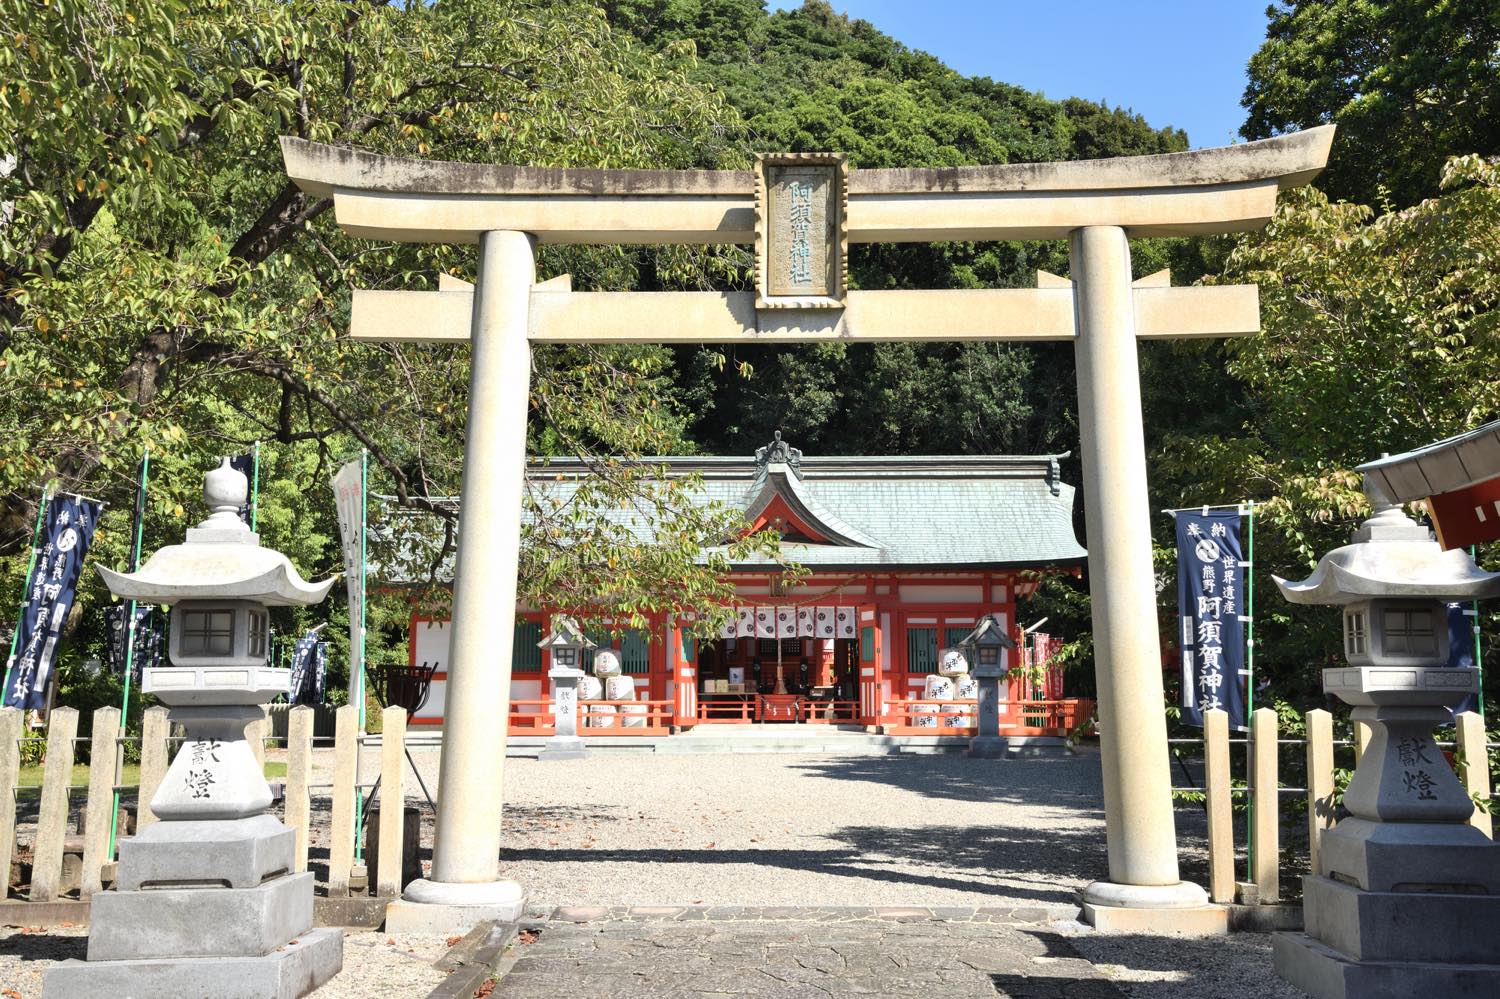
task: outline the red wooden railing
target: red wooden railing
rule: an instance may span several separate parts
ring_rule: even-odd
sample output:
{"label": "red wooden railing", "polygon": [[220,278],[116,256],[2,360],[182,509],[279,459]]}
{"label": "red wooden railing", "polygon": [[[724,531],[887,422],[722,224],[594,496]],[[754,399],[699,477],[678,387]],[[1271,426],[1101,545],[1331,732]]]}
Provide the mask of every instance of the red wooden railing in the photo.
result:
{"label": "red wooden railing", "polygon": [[817,724],[850,724],[858,721],[859,701],[817,700],[804,700],[802,707],[802,722]]}
{"label": "red wooden railing", "polygon": [[[891,699],[885,702],[885,712],[881,720],[887,735],[977,735],[976,700]],[[1061,700],[1005,701],[1000,704],[999,734],[1014,736],[1067,736],[1094,715],[1094,702],[1088,699],[1070,698]]]}
{"label": "red wooden railing", "polygon": [[938,700],[914,698],[910,699],[889,699],[885,701],[885,712],[880,719],[885,733],[891,735],[954,735],[971,736],[978,733],[973,714],[977,711],[977,700]]}
{"label": "red wooden railing", "polygon": [[[673,703],[666,700],[611,701],[595,700],[581,700],[578,707],[578,726],[580,735],[590,737],[623,736],[627,737],[667,735],[673,718]],[[509,734],[520,736],[549,736],[555,734],[554,702],[547,700],[513,700],[509,720]]]}
{"label": "red wooden railing", "polygon": [[657,736],[669,734],[674,715],[674,704],[669,700],[606,701],[602,700],[580,700],[579,705],[579,733],[588,737],[601,736]]}
{"label": "red wooden railing", "polygon": [[729,700],[708,700],[700,697],[697,703],[697,719],[700,724],[738,724],[747,723],[759,720],[759,702],[756,696],[747,696],[743,699]]}

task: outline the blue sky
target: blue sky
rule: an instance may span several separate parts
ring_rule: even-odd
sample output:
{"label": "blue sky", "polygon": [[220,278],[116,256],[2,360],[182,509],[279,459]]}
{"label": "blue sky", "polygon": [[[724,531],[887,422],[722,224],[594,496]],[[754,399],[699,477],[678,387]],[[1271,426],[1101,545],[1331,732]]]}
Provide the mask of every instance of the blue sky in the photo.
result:
{"label": "blue sky", "polygon": [[[1155,126],[1185,128],[1193,148],[1234,143],[1245,113],[1239,104],[1246,82],[1245,66],[1264,38],[1266,0],[1149,0],[1145,3],[1105,0],[831,0],[834,8],[869,22],[910,47],[927,51],[965,75],[982,75],[1042,92],[1053,99],[1077,96],[1134,109]],[[772,10],[799,7],[801,0],[769,0]]]}

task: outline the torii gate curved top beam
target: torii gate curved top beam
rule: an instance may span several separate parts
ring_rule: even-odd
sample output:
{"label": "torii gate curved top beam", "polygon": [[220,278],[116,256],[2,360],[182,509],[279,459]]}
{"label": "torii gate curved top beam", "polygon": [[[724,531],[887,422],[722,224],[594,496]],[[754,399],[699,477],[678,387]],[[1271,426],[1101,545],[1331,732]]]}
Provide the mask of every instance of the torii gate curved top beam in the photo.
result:
{"label": "torii gate curved top beam", "polygon": [[[1277,191],[1306,183],[1324,167],[1333,140],[1334,125],[1254,142],[1178,153],[1093,160],[964,167],[852,170],[849,176],[848,237],[851,242],[1062,239],[1082,226],[1119,226],[1130,236],[1176,236],[1257,229],[1272,217]],[[282,137],[283,156],[289,177],[310,195],[333,198],[339,224],[352,235],[415,242],[475,243],[486,230],[526,231],[543,243],[750,243],[754,241],[754,175],[749,171],[707,171],[543,168],[411,159]]]}

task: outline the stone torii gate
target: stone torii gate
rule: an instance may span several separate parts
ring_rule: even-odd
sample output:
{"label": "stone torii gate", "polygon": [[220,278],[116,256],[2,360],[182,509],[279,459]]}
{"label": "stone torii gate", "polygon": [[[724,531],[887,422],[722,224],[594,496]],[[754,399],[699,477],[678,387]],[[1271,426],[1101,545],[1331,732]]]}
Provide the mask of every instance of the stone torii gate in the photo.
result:
{"label": "stone torii gate", "polygon": [[[471,341],[471,378],[436,835],[431,878],[412,883],[389,915],[401,925],[433,929],[520,915],[522,890],[499,876],[504,727],[509,705],[509,643],[492,641],[514,627],[531,342],[775,343],[826,340],[1075,340],[1108,853],[1108,878],[1085,889],[1085,914],[1101,927],[1156,929],[1204,925],[1206,894],[1180,878],[1170,788],[1136,341],[1145,338],[1247,335],[1260,328],[1255,286],[1170,288],[1164,273],[1132,283],[1129,238],[1248,231],[1268,222],[1280,190],[1309,182],[1325,165],[1334,130],[1327,126],[1258,142],[1190,152],[1103,160],[971,167],[850,171],[834,153],[760,156],[753,172],[559,169],[412,160],[283,137],[286,172],[309,195],[332,198],[338,223],[351,235],[410,242],[478,243],[481,256],[475,285],[445,279],[436,292],[355,291],[351,327],[356,340]],[[845,279],[848,242],[1070,239],[1071,280],[1042,275],[1037,289],[847,291]],[[566,276],[535,282],[536,244],[754,243],[759,283],[756,292],[573,293]]]}

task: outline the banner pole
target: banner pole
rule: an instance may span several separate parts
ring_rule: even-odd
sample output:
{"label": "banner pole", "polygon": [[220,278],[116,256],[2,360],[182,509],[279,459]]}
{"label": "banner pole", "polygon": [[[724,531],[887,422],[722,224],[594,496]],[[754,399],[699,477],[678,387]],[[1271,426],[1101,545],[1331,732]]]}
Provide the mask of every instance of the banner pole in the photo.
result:
{"label": "banner pole", "polygon": [[[128,563],[128,572],[135,573],[138,568],[142,544],[145,503],[149,478],[149,443],[144,445],[134,513],[132,548]],[[118,737],[123,740],[127,733],[129,703],[133,670],[133,655],[137,624],[137,601],[131,600],[128,605],[127,614],[124,679]],[[117,740],[113,800],[107,856],[113,859],[116,850],[120,796],[119,785],[123,782],[124,742]]]}
{"label": "banner pole", "polygon": [[[1246,664],[1247,668],[1245,701],[1247,733],[1255,732],[1253,725],[1255,683],[1254,670],[1254,589],[1253,582],[1254,560],[1254,528],[1255,524],[1254,501],[1250,499],[1248,506],[1245,584],[1247,617],[1246,628]],[[1254,794],[1249,794],[1247,804],[1247,863],[1246,882],[1253,881],[1255,868],[1254,811]],[[1253,787],[1254,761],[1247,758],[1247,787]],[[1262,749],[1250,742],[1251,752],[1258,752]]]}
{"label": "banner pole", "polygon": [[257,531],[258,511],[259,454],[260,450],[260,443],[257,439],[253,444],[252,459],[252,472],[250,510],[250,528],[252,532]]}
{"label": "banner pole", "polygon": [[23,582],[23,590],[18,609],[17,620],[8,655],[3,688],[0,688],[0,693],[9,689],[9,683],[17,652],[19,636],[22,627],[27,599],[26,594],[30,591],[39,551],[40,535],[44,520],[45,512],[51,496],[50,485],[44,487],[42,497],[39,504],[28,566]]}
{"label": "banner pole", "polygon": [[[368,483],[368,450],[362,447],[360,459],[361,511],[359,542],[359,573],[360,615],[358,637],[358,673],[356,681],[356,688],[358,695],[358,730],[362,738],[366,731],[365,653],[366,611],[366,542]],[[356,778],[355,849],[356,860],[363,861],[362,839],[360,835],[364,822],[364,796]],[[362,748],[356,754],[356,775],[358,772]]]}
{"label": "banner pole", "polygon": [[[1485,716],[1483,682],[1482,648],[1478,599],[1470,603],[1473,614],[1474,663],[1478,676],[1478,687],[1476,697],[1476,706],[1482,722]],[[1477,545],[1470,545],[1470,552],[1471,560],[1477,564]]]}

